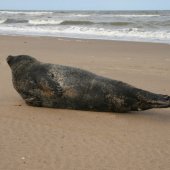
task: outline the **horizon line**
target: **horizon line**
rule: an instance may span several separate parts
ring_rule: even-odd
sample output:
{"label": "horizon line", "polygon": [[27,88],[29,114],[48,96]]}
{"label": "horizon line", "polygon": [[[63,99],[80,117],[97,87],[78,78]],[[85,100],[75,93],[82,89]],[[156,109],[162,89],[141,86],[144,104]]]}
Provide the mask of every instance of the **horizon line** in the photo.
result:
{"label": "horizon line", "polygon": [[18,11],[16,10],[21,11],[32,11],[30,10],[35,11],[170,11],[170,9],[0,9],[0,11]]}

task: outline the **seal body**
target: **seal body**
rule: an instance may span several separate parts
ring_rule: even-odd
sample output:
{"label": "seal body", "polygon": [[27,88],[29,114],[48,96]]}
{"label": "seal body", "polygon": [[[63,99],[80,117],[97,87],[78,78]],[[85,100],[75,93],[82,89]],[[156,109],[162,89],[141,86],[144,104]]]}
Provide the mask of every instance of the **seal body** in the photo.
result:
{"label": "seal body", "polygon": [[117,112],[124,112],[144,110],[153,108],[157,108],[170,107],[170,97],[166,95],[156,94],[140,89],[134,87],[123,82],[103,77],[81,69],[66,66],[42,63],[32,57],[24,55],[18,56],[8,56],[7,61],[12,71],[13,84],[15,88],[25,101],[29,105],[42,107],[63,108],[69,109],[88,110],[100,111]]}

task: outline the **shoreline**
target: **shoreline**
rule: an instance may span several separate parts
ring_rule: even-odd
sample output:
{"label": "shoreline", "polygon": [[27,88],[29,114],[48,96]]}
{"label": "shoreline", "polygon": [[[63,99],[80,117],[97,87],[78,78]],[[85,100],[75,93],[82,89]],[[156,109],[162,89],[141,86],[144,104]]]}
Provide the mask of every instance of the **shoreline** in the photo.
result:
{"label": "shoreline", "polygon": [[95,38],[97,39],[93,38],[95,39],[91,38],[83,38],[73,37],[55,36],[51,35],[53,36],[48,35],[50,36],[44,35],[26,35],[18,34],[14,35],[6,34],[0,34],[0,37],[26,37],[30,38],[28,37],[36,38],[40,37],[49,38],[54,39],[52,38],[56,39],[77,40],[86,41],[90,40],[88,41],[100,41],[117,42],[124,43],[122,42],[129,43],[141,43],[156,44],[170,45],[170,42],[153,41],[147,41],[143,40],[145,41],[131,40],[124,40],[114,39],[116,40],[97,38],[99,39]]}
{"label": "shoreline", "polygon": [[170,123],[170,108],[164,109],[154,109],[145,111],[133,112],[124,114],[116,113],[94,112],[86,111],[32,107],[27,105],[13,87],[12,82],[11,71],[6,61],[6,57],[9,55],[27,54],[36,58],[42,62],[51,63],[76,67],[90,71],[99,75],[122,81],[142,89],[157,93],[170,95],[170,47],[166,44],[135,42],[127,42],[73,39],[67,38],[45,37],[5,36],[0,36],[0,129],[0,169],[6,169],[10,170],[17,169],[23,169],[44,170],[49,169],[68,170],[105,170],[117,169],[128,170],[145,169],[164,170],[169,168],[170,139],[169,135]]}

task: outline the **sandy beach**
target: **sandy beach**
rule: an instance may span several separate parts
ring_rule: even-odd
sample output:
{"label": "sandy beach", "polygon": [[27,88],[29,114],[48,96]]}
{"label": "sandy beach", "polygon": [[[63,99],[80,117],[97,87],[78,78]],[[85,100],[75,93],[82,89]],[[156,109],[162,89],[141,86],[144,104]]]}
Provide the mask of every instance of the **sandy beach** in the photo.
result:
{"label": "sandy beach", "polygon": [[6,62],[6,57],[9,55],[27,54],[35,57],[39,60],[43,62],[53,63],[77,67],[88,70],[97,74],[126,82],[140,88],[154,92],[170,95],[170,45],[166,44],[112,41],[92,40],[40,37],[30,37],[0,36],[0,170],[168,170],[170,167],[170,108],[164,109],[154,109],[146,111],[136,112],[124,114],[57,109],[41,108],[27,106],[18,94],[13,87],[12,82],[11,71]]}

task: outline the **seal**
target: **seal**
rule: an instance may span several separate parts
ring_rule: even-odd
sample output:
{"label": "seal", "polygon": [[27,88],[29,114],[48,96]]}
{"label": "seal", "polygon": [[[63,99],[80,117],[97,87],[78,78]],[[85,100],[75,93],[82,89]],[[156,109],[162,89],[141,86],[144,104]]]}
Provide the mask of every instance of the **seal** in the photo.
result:
{"label": "seal", "polygon": [[78,68],[52,64],[44,63],[41,62],[32,57],[25,55],[21,55],[17,56],[8,56],[7,61],[12,71],[12,78],[14,87],[28,105],[41,107],[60,108],[70,109],[87,110],[97,111],[114,112],[127,112],[134,111],[145,110],[153,108],[163,108],[170,107],[170,96],[159,94],[155,94],[151,92],[139,89],[123,82],[106,78]]}

